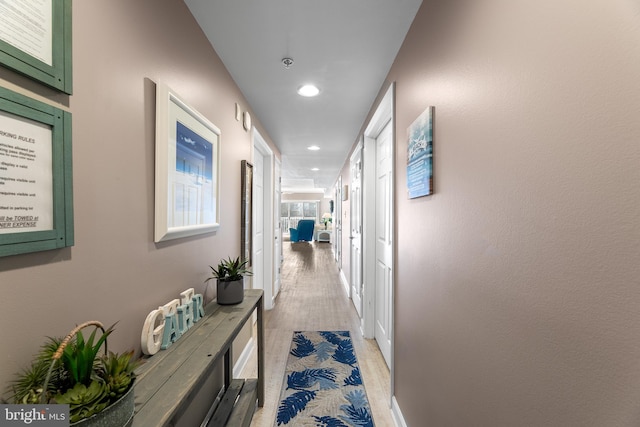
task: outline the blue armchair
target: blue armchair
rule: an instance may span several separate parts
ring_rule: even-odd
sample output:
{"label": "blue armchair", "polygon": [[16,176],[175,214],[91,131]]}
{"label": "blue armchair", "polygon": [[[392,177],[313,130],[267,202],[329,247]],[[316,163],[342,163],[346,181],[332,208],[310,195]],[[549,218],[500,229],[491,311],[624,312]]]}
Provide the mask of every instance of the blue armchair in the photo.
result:
{"label": "blue armchair", "polygon": [[308,241],[313,241],[313,236],[315,221],[313,220],[299,220],[298,224],[296,229],[292,228],[289,229],[290,233],[290,238],[291,242]]}

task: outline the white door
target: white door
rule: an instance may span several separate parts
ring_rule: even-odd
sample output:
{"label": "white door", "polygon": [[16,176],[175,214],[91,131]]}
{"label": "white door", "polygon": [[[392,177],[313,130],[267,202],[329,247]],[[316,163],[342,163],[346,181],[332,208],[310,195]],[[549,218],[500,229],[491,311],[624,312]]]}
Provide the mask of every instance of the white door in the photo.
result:
{"label": "white door", "polygon": [[280,165],[280,161],[276,159],[275,166],[275,194],[274,218],[277,218],[274,222],[275,227],[274,232],[274,293],[273,297],[275,298],[278,294],[280,289],[281,283],[280,277],[282,261],[282,231],[280,227],[280,221],[277,219],[280,217],[281,201],[281,188]]}
{"label": "white door", "polygon": [[333,218],[334,236],[332,236],[333,243],[334,257],[340,270],[342,269],[342,178],[340,175],[334,191],[334,211],[332,212]]}
{"label": "white door", "polygon": [[265,289],[264,276],[264,217],[263,213],[264,195],[264,157],[257,151],[255,151],[253,162],[253,223],[254,227],[253,234],[253,289]]}
{"label": "white door", "polygon": [[375,338],[388,366],[391,366],[392,312],[393,258],[393,201],[392,197],[393,193],[393,160],[392,127],[389,122],[376,138],[376,196],[375,251],[376,256],[375,265]]}
{"label": "white door", "polygon": [[350,232],[349,236],[350,242],[350,271],[351,297],[354,305],[359,316],[362,317],[362,296],[363,286],[362,263],[362,165],[362,151],[361,146],[358,146],[352,155],[350,161],[350,175],[351,179],[350,186]]}
{"label": "white door", "polygon": [[273,241],[275,237],[273,219],[274,208],[273,204],[275,196],[273,173],[274,173],[273,152],[254,126],[253,131],[253,146],[252,155],[254,171],[253,220],[254,227],[253,238],[254,270],[253,278],[256,288],[264,289],[264,308],[268,310],[273,309],[274,299],[274,283],[273,278],[274,258],[274,248]]}

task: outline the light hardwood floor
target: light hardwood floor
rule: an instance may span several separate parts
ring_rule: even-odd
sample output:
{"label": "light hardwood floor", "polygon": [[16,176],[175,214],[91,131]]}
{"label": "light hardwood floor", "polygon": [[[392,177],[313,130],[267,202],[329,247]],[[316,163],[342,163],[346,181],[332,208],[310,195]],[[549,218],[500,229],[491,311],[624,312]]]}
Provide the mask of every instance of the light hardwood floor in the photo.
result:
{"label": "light hardwood floor", "polygon": [[[379,427],[393,427],[390,409],[390,380],[389,371],[375,341],[363,339],[360,330],[360,320],[340,281],[339,272],[329,243],[293,243],[285,241],[283,245],[284,262],[281,275],[282,283],[280,292],[273,310],[265,312],[265,406],[256,410],[251,427],[273,427],[284,377],[284,372],[293,331],[336,330],[350,330],[357,358],[359,362],[368,398],[371,404],[375,425]],[[257,371],[254,353],[242,373],[241,377],[255,377]]]}

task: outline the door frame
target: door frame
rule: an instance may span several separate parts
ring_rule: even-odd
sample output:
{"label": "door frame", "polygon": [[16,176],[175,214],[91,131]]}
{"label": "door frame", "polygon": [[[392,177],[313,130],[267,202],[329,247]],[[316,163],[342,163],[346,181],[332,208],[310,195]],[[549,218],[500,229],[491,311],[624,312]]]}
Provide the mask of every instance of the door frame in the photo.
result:
{"label": "door frame", "polygon": [[[391,310],[391,341],[390,368],[393,373],[395,325],[394,317],[395,273],[396,242],[395,223],[395,139],[395,83],[391,83],[364,131],[363,162],[363,212],[376,212],[376,139],[387,124],[391,124],[393,166],[390,198],[391,202],[392,222],[392,236],[393,242],[391,298],[390,304]],[[376,254],[376,219],[375,215],[363,215],[362,221],[363,227],[362,241],[363,261],[363,278],[364,282],[362,320],[361,327],[364,338],[373,339],[375,334]]]}
{"label": "door frame", "polygon": [[[251,157],[253,164],[255,159],[258,154],[264,158],[263,183],[264,192],[263,197],[263,206],[254,208],[253,218],[254,224],[257,222],[256,209],[261,209],[263,216],[263,228],[264,232],[263,253],[263,276],[264,308],[268,310],[273,309],[275,302],[273,277],[274,255],[274,221],[273,217],[274,209],[273,205],[274,197],[274,156],[273,152],[257,129],[253,126],[252,131],[252,144]],[[252,239],[255,241],[255,228],[254,226]]]}
{"label": "door frame", "polygon": [[279,220],[280,216],[281,202],[281,160],[275,157],[274,166],[275,164],[274,175],[274,181],[275,185],[274,192],[273,220],[274,224],[274,252],[273,256],[274,266],[273,276],[274,287],[273,298],[275,302],[281,286],[281,268],[283,259],[282,258],[282,234],[281,225]]}
{"label": "door frame", "polygon": [[342,271],[343,262],[342,261],[342,176],[340,175],[334,189],[334,209],[332,214],[333,218],[333,231],[334,235],[333,242],[334,258],[340,271]]}
{"label": "door frame", "polygon": [[[363,224],[364,204],[363,198],[364,178],[364,161],[363,138],[360,138],[349,159],[350,183],[349,191],[350,207],[349,236],[349,258],[350,264],[349,291],[349,295],[362,323],[363,319],[363,300],[364,288],[363,284],[364,278],[363,271],[364,267],[363,260],[364,256],[363,247],[363,236],[364,228]],[[359,186],[360,190],[359,195],[360,200],[357,200],[353,190],[358,186],[354,185],[355,179],[352,167],[356,156],[358,156],[360,163]],[[355,257],[353,245],[354,236],[353,229],[355,223],[360,224],[360,229],[359,233],[360,238],[359,247],[360,249],[359,262],[354,263]],[[354,276],[356,269],[360,270],[358,275],[359,283],[354,283]],[[355,206],[360,203],[359,211]],[[357,293],[353,290],[357,288]],[[365,335],[362,329],[363,336]]]}

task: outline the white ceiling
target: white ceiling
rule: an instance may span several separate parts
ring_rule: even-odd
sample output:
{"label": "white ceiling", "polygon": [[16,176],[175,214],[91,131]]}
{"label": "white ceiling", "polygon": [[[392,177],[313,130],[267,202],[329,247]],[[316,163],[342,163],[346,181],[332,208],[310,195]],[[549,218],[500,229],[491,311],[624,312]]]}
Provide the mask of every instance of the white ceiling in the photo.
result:
{"label": "white ceiling", "polygon": [[[394,60],[422,0],[184,0],[282,156],[283,191],[308,192],[310,187],[329,193]],[[306,83],[315,83],[322,91],[316,98],[303,98],[296,93],[297,88]],[[282,63],[284,57],[293,58],[294,64],[287,70]],[[313,152],[306,148],[312,145],[320,146],[321,150]]]}

